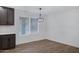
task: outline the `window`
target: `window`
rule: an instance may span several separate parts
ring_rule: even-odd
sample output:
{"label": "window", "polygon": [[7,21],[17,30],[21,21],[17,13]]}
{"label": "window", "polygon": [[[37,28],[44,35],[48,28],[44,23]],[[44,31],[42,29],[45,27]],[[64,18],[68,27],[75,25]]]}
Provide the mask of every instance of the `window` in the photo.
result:
{"label": "window", "polygon": [[22,35],[26,35],[29,34],[29,18],[25,17],[22,17],[20,18],[21,22],[21,33]]}
{"label": "window", "polygon": [[38,24],[38,19],[36,18],[30,18],[30,19],[27,17],[20,17],[20,24],[21,22],[20,27],[20,34],[23,35],[27,35],[33,33],[31,34],[36,33],[38,32],[38,27],[39,29]]}
{"label": "window", "polygon": [[30,23],[31,23],[30,30],[31,28],[31,33],[35,33],[38,32],[38,19],[36,18],[31,18]]}

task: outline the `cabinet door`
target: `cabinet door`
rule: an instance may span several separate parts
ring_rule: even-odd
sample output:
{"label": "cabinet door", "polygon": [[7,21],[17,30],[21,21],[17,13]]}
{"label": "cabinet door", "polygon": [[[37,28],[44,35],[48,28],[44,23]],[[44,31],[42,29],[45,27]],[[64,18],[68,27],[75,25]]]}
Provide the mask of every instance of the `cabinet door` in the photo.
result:
{"label": "cabinet door", "polygon": [[5,34],[2,38],[2,49],[8,49],[8,36],[6,35]]}
{"label": "cabinet door", "polygon": [[7,9],[3,7],[0,7],[0,25],[7,25]]}
{"label": "cabinet door", "polygon": [[13,25],[14,23],[14,9],[10,8],[8,8],[8,16],[7,14],[8,18],[8,25]]}
{"label": "cabinet door", "polygon": [[2,37],[0,35],[0,51],[2,48]]}
{"label": "cabinet door", "polygon": [[9,40],[9,45],[10,43],[9,47],[11,48],[15,48],[15,34],[11,34],[13,35],[10,35]]}

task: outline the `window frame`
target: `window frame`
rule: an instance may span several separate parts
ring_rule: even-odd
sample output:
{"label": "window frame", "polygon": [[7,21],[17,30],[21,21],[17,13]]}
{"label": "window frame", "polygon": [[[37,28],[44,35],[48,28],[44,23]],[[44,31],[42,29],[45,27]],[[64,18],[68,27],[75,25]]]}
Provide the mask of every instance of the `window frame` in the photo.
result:
{"label": "window frame", "polygon": [[[22,26],[21,22],[22,24],[22,19],[19,19],[20,23],[20,36],[26,36],[30,34],[28,29],[28,33],[27,34],[25,30],[25,34],[22,34],[22,32],[21,27],[22,29],[21,25]],[[27,17],[26,17],[29,22],[30,22],[29,19],[28,15]],[[24,17],[26,16],[22,16],[20,17]],[[29,24],[28,26],[30,26]]]}
{"label": "window frame", "polygon": [[[37,31],[35,32],[31,32],[31,18],[35,18],[39,19],[36,17],[30,17],[26,16],[26,19],[27,17],[29,21],[29,29],[28,33],[24,34],[22,34],[21,30],[22,32],[21,27],[22,29],[21,25],[22,27],[21,21],[22,23],[22,19],[19,18],[20,24],[20,36],[26,36],[34,34],[38,34],[39,32],[39,21],[37,21],[38,26],[37,27]],[[25,17],[25,16],[21,16],[21,17]]]}
{"label": "window frame", "polygon": [[[37,32],[31,32],[31,23],[30,26],[30,30],[31,34],[38,34],[39,32],[39,21],[36,23],[38,23],[37,30]],[[31,22],[31,18],[35,18],[39,19],[36,17],[30,17],[30,24]]]}

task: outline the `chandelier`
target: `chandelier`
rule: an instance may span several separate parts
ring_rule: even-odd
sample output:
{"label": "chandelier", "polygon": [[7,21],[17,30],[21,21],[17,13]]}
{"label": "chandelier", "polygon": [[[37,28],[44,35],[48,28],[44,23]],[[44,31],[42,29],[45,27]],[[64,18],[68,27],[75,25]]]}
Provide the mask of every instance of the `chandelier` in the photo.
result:
{"label": "chandelier", "polygon": [[44,18],[42,16],[42,8],[39,8],[39,16],[38,20],[39,22],[43,22],[44,20]]}

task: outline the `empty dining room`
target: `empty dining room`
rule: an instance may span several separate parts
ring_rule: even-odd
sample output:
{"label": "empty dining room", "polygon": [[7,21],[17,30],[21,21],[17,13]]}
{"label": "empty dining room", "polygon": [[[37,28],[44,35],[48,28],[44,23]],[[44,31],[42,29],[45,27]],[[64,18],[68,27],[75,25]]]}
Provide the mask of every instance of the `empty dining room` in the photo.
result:
{"label": "empty dining room", "polygon": [[0,6],[0,53],[79,53],[79,6]]}

